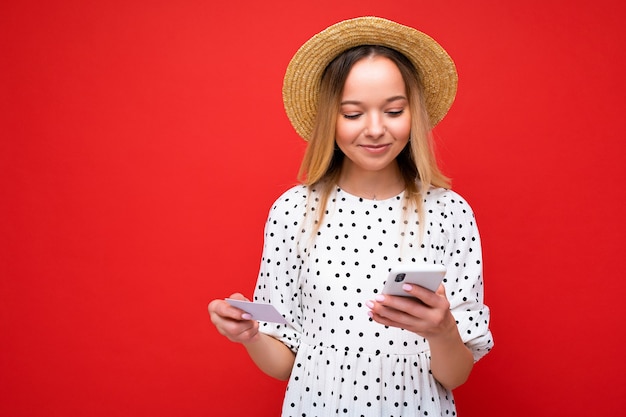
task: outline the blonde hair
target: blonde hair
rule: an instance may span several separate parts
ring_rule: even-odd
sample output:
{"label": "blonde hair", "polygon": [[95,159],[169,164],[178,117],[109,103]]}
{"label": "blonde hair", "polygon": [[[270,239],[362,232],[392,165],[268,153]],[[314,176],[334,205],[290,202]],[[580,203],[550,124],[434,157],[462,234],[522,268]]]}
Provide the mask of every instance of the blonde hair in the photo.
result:
{"label": "blonde hair", "polygon": [[411,114],[411,133],[409,143],[397,157],[398,166],[405,183],[405,197],[418,214],[420,225],[423,221],[422,204],[423,194],[433,187],[450,188],[450,180],[440,171],[436,160],[430,122],[423,97],[423,85],[418,73],[413,65],[404,55],[393,49],[387,47],[374,45],[363,45],[349,49],[338,56],[328,65],[322,76],[317,113],[315,118],[313,130],[301,164],[298,179],[304,184],[319,191],[321,195],[316,228],[321,225],[329,196],[336,186],[341,170],[344,155],[335,144],[335,131],[343,87],[349,72],[356,62],[369,56],[380,56],[390,59],[399,68],[404,81]]}

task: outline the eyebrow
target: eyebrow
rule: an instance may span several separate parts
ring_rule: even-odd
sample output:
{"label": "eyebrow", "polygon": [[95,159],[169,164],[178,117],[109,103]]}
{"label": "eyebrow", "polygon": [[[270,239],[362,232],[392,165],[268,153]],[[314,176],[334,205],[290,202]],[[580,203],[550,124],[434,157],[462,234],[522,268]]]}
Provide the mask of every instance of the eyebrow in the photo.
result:
{"label": "eyebrow", "polygon": [[[394,101],[403,100],[408,100],[405,96],[401,95],[397,95],[399,96],[394,96],[387,99],[386,100],[387,103],[390,103]],[[358,105],[362,103],[362,102],[355,100],[348,100],[340,102],[340,105],[351,105],[349,104]]]}

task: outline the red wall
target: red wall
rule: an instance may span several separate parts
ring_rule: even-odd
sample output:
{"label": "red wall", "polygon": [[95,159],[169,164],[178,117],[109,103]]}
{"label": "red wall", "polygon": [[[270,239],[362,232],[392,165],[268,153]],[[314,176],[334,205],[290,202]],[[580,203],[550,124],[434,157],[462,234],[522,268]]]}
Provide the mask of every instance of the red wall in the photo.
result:
{"label": "red wall", "polygon": [[239,290],[251,295],[259,262],[263,223],[272,200],[293,183],[303,148],[284,115],[280,93],[283,71],[298,46],[317,30],[344,18],[373,13],[415,26],[437,38],[456,60],[460,76],[459,94],[451,113],[436,130],[443,167],[475,209],[484,240],[487,303],[492,307],[495,350],[477,365],[468,383],[456,391],[460,416],[561,416],[622,415],[626,367],[623,351],[625,217],[625,55],[624,6],[618,0],[501,2],[484,0],[439,2],[352,0],[211,2],[207,1],[69,1],[3,0],[0,10],[0,416],[277,416],[285,384],[270,380],[254,368],[241,347],[224,341],[209,323],[207,302]]}

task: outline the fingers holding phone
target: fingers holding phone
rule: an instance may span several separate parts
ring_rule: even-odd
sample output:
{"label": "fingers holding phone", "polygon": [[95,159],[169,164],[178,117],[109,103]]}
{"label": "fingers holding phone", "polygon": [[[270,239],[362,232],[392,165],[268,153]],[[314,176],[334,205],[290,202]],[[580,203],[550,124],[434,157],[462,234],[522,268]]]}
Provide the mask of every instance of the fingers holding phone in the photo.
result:
{"label": "fingers holding phone", "polygon": [[367,302],[370,317],[375,321],[384,325],[402,328],[419,334],[425,337],[436,335],[440,326],[450,318],[449,303],[445,294],[445,288],[441,283],[446,272],[445,267],[441,265],[427,264],[414,264],[392,268],[383,287],[382,294],[377,295],[374,300]]}

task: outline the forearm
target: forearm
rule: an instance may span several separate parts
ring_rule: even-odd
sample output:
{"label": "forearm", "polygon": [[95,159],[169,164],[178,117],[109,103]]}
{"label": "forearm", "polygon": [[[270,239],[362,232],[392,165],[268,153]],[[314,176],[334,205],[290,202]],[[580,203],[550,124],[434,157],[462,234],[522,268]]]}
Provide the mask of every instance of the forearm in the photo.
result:
{"label": "forearm", "polygon": [[278,340],[261,332],[253,342],[243,343],[249,355],[256,365],[265,373],[270,376],[280,380],[287,380],[290,376],[295,359],[295,355],[288,347]]}
{"label": "forearm", "polygon": [[465,345],[462,340],[453,317],[450,316],[451,321],[446,332],[434,339],[429,339],[429,343],[431,352],[431,370],[434,377],[438,381],[446,388],[451,390],[463,384],[468,378],[473,367],[474,361],[472,353]]}

